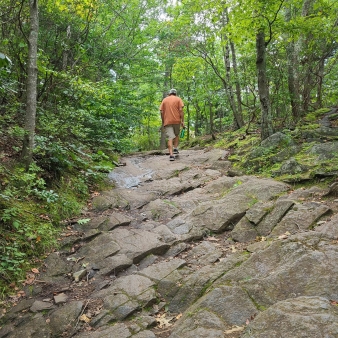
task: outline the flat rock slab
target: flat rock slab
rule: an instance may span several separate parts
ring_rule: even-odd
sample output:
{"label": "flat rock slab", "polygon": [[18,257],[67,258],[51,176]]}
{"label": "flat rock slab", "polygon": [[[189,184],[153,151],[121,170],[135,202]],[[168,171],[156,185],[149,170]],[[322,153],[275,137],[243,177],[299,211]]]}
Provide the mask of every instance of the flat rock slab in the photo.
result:
{"label": "flat rock slab", "polygon": [[[222,256],[221,244],[218,244],[216,238],[210,237],[210,241],[204,241],[195,246],[190,250],[188,254],[181,256],[190,261],[189,262],[189,265],[192,265],[200,268],[200,267],[214,263]],[[215,244],[211,243],[212,238],[216,240]]]}
{"label": "flat rock slab", "polygon": [[76,321],[80,315],[84,304],[80,301],[74,301],[64,305],[60,307],[50,315],[50,321],[49,325],[50,329],[54,336],[61,336],[65,332],[73,328]]}
{"label": "flat rock slab", "polygon": [[[254,317],[258,311],[256,307],[250,299],[244,290],[238,287],[223,286],[215,289],[205,295],[187,310],[186,313],[177,324],[176,328],[170,337],[172,338],[215,337],[224,337],[224,332],[226,327],[237,326],[243,326],[249,318]],[[208,332],[212,333],[210,336]]]}
{"label": "flat rock slab", "polygon": [[103,231],[108,231],[113,229],[119,226],[128,226],[131,222],[132,220],[133,219],[121,213],[115,212],[114,213],[110,215],[106,222],[101,223],[98,228]]}
{"label": "flat rock slab", "polygon": [[95,338],[106,338],[110,337],[123,338],[127,338],[132,337],[132,334],[129,329],[125,324],[121,323],[117,323],[117,324],[105,328],[101,328],[98,330],[94,332],[87,332],[78,334],[74,337],[79,338],[88,338],[86,337]]}
{"label": "flat rock slab", "polygon": [[270,306],[280,301],[297,296],[320,296],[329,299],[338,299],[338,268],[336,262],[338,258],[338,248],[333,241],[322,234],[314,231],[295,235],[283,241],[274,241],[270,246],[263,250],[254,252],[250,257],[238,267],[230,271],[217,281],[214,286],[231,283],[238,283],[243,286],[247,292],[257,305],[264,307]]}
{"label": "flat rock slab", "polygon": [[103,260],[107,257],[112,256],[120,251],[120,246],[117,242],[114,237],[111,233],[102,233],[96,237],[91,241],[87,243],[74,255],[73,254],[74,259],[84,258],[85,262],[92,264],[90,265],[95,265]]}
{"label": "flat rock slab", "polygon": [[53,337],[49,326],[46,322],[46,320],[40,312],[32,318],[28,319],[22,321],[20,326],[12,327],[8,326],[1,329],[0,333],[1,337],[16,338],[35,338],[39,337],[44,338],[49,338]]}
{"label": "flat rock slab", "polygon": [[306,202],[301,204],[299,203],[294,205],[293,207],[274,228],[271,233],[273,236],[280,235],[286,232],[295,233],[302,230],[307,230],[314,226],[315,221],[328,212],[331,209],[326,205],[321,203],[315,202]]}
{"label": "flat rock slab", "polygon": [[257,316],[254,321],[250,323],[245,334],[241,337],[248,338],[278,337],[289,338],[301,337],[312,338],[333,338],[338,336],[338,310],[337,306],[332,306],[329,300],[321,297],[299,297],[294,299],[290,299],[276,303],[268,309]]}
{"label": "flat rock slab", "polygon": [[99,298],[104,299],[104,309],[105,309],[113,313],[114,317],[113,318],[121,320],[132,314],[137,310],[143,307],[148,306],[156,302],[157,299],[155,289],[152,287],[156,284],[148,278],[138,275],[131,275],[129,276],[125,276],[118,279],[109,287],[93,294],[93,298]]}
{"label": "flat rock slab", "polygon": [[172,259],[172,260],[160,262],[161,263],[154,264],[138,272],[139,275],[142,275],[156,282],[160,282],[159,281],[167,276],[175,270],[176,270],[186,265],[186,261],[181,259]]}
{"label": "flat rock slab", "polygon": [[130,230],[126,229],[118,228],[110,232],[111,238],[118,243],[119,247],[119,254],[123,254],[129,258],[133,260],[134,263],[138,263],[140,261],[145,257],[150,254],[163,254],[169,249],[170,245],[162,241],[160,235],[151,232],[138,229],[134,229]]}

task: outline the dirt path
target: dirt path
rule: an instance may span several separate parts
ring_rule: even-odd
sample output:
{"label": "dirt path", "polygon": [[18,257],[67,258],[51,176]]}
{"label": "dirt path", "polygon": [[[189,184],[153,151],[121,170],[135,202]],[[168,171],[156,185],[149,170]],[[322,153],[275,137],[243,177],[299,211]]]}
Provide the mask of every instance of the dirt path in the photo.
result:
{"label": "dirt path", "polygon": [[[330,300],[338,299],[338,274],[333,273],[334,260],[338,258],[336,225],[337,199],[324,199],[325,191],[316,187],[293,191],[285,183],[249,176],[228,177],[230,162],[224,160],[224,150],[182,150],[174,162],[170,162],[168,156],[149,153],[122,158],[124,165],[117,168],[108,177],[116,183],[116,188],[93,197],[92,209],[82,216],[89,221],[72,224],[63,235],[62,248],[49,256],[39,274],[32,274],[15,306],[2,318],[0,337],[84,337],[149,338],[260,337],[260,329],[280,337],[301,337],[300,333],[291,334],[294,327],[300,327],[296,319],[286,321],[284,327],[274,327],[275,311],[284,313],[285,318],[302,304],[308,317],[302,320],[317,318],[316,336],[312,335],[310,327],[308,337],[337,337],[335,324],[327,326],[324,319],[328,316],[337,322],[338,315],[336,309],[330,307]],[[271,311],[271,317],[260,319]]]}

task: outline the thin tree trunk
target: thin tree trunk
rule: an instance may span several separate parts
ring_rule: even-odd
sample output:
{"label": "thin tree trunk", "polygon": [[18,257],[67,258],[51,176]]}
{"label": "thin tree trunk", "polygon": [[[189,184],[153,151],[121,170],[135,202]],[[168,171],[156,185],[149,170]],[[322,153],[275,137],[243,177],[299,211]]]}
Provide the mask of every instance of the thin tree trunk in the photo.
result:
{"label": "thin tree trunk", "polygon": [[318,68],[317,81],[317,94],[316,109],[322,108],[322,87],[324,75],[325,60],[323,57],[319,62]]}
{"label": "thin tree trunk", "polygon": [[225,81],[226,87],[226,91],[230,105],[231,108],[233,112],[234,120],[234,125],[235,129],[239,129],[242,125],[240,119],[239,121],[239,116],[235,100],[234,99],[233,88],[232,90],[231,82],[230,69],[231,71],[230,62],[230,48],[228,42],[224,48],[223,46],[223,53],[224,63],[226,71],[226,83]]}
{"label": "thin tree trunk", "polygon": [[22,155],[22,159],[27,169],[32,162],[35,132],[36,120],[37,96],[37,76],[38,72],[37,65],[37,55],[38,33],[39,28],[38,9],[38,0],[29,0],[30,12],[30,31],[28,41],[28,63],[27,76],[26,105],[25,126],[24,124],[25,131],[25,135],[23,143]]}
{"label": "thin tree trunk", "polygon": [[257,33],[256,40],[256,46],[257,58],[256,62],[258,82],[258,87],[259,97],[261,105],[261,111],[262,116],[261,125],[261,139],[263,140],[273,134],[272,122],[271,109],[271,105],[270,101],[268,83],[266,69],[266,54],[265,35],[263,29]]}
{"label": "thin tree trunk", "polygon": [[236,87],[237,106],[238,110],[238,115],[237,119],[241,125],[241,127],[244,126],[243,113],[242,109],[241,90],[238,74],[237,62],[235,50],[234,43],[230,41],[230,46],[231,50],[233,67],[235,79]]}
{"label": "thin tree trunk", "polygon": [[215,139],[214,130],[214,113],[212,107],[212,102],[210,97],[208,102],[209,104],[209,118],[210,130],[210,134],[211,134],[213,139]]}
{"label": "thin tree trunk", "polygon": [[69,24],[67,27],[66,37],[67,36],[64,49],[63,51],[62,60],[62,70],[66,70],[68,65],[68,61],[69,47],[69,42],[71,35],[71,27]]}
{"label": "thin tree trunk", "polygon": [[[287,62],[288,86],[290,101],[292,112],[293,120],[298,121],[301,116],[301,108],[300,101],[301,103],[299,88],[299,51],[295,42],[291,40],[288,44],[286,48]],[[292,7],[287,7],[285,13],[285,18],[287,22],[290,22],[292,18]]]}
{"label": "thin tree trunk", "polygon": [[[239,82],[236,81],[236,87],[237,105],[234,98],[234,94],[231,82],[231,77],[230,54],[230,47],[232,51],[232,58],[235,75],[235,79],[237,75],[237,67],[234,46],[228,38],[228,37],[223,34],[221,36],[224,45],[223,49],[223,53],[224,65],[226,72],[226,81],[223,81],[230,105],[233,112],[234,120],[234,125],[235,129],[241,128],[244,124],[243,116],[242,113],[240,96],[237,95],[240,93]],[[226,9],[224,13],[226,18],[222,17],[223,24],[224,28],[228,23],[229,19],[227,9]]]}
{"label": "thin tree trunk", "polygon": [[[302,100],[301,106],[302,113],[307,112],[309,108],[311,100],[311,91],[313,88],[314,83],[313,78],[313,64],[312,55],[307,55],[308,61],[305,65],[305,70],[304,68],[302,72],[303,76],[302,83],[303,81]],[[305,17],[309,15],[313,7],[315,0],[304,0],[302,11],[302,16]],[[298,49],[299,51],[306,46],[307,42],[303,35],[301,36],[298,42]]]}
{"label": "thin tree trunk", "polygon": [[[162,93],[162,99],[164,99],[168,94],[168,83],[171,82],[170,77],[170,69],[169,71],[167,67],[164,76],[164,89]],[[167,148],[166,136],[163,125],[161,123],[160,134],[160,150],[163,150]]]}
{"label": "thin tree trunk", "polygon": [[186,105],[186,106],[187,115],[185,120],[187,127],[187,141],[189,141],[190,137],[190,86],[188,86],[188,101]]}

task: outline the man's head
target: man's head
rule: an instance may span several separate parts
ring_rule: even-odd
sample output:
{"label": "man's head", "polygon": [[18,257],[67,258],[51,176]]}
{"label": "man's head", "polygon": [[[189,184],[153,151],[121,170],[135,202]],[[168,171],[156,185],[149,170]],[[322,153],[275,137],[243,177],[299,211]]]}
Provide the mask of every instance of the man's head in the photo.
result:
{"label": "man's head", "polygon": [[177,93],[176,89],[172,88],[171,90],[170,88],[169,95],[177,95]]}

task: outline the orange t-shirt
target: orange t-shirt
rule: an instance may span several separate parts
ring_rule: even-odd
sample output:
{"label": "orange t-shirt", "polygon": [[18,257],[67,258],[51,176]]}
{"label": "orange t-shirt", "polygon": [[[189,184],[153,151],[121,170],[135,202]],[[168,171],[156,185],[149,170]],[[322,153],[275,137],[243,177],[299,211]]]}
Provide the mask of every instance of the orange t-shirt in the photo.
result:
{"label": "orange t-shirt", "polygon": [[165,126],[171,124],[180,124],[181,122],[181,118],[180,111],[184,106],[184,104],[182,100],[178,96],[172,95],[167,96],[169,97],[164,98],[160,106],[160,110],[162,115],[163,122],[163,126]]}

